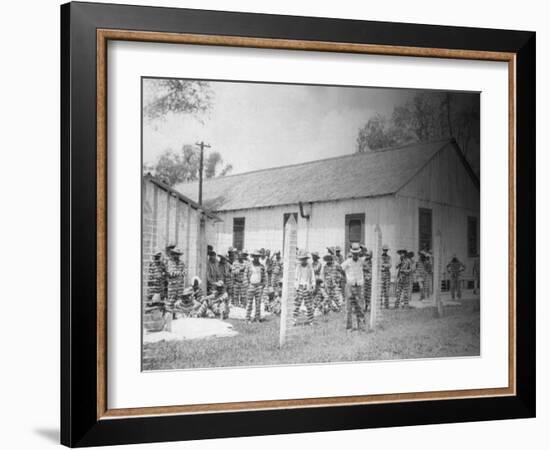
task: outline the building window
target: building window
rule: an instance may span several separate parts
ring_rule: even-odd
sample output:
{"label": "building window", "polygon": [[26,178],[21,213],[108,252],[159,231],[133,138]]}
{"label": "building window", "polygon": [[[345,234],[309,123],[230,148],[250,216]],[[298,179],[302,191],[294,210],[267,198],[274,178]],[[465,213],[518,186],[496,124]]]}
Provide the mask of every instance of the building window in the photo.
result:
{"label": "building window", "polygon": [[233,218],[233,247],[240,251],[243,249],[244,245],[245,217],[239,218]]}
{"label": "building window", "polygon": [[478,248],[477,244],[478,240],[478,232],[477,217],[468,216],[467,233],[467,239],[468,257],[474,257],[478,255]]}
{"label": "building window", "polygon": [[291,216],[295,218],[296,224],[298,220],[298,213],[284,213],[283,218],[283,238],[282,249],[281,254],[284,254],[285,245],[286,231],[286,226],[287,222]]}
{"label": "building window", "polygon": [[418,235],[419,241],[419,246],[418,250],[432,250],[432,210],[427,208],[419,208],[419,231]]}
{"label": "building window", "polygon": [[345,246],[344,253],[346,253],[352,243],[365,243],[364,235],[365,237],[365,213],[359,214],[349,214],[345,216]]}

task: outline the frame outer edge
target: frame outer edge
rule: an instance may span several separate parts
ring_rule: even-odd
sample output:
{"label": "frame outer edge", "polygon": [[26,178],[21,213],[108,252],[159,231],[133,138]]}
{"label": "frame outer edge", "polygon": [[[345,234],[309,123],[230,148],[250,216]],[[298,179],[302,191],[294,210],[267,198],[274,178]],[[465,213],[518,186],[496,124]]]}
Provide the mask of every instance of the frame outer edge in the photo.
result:
{"label": "frame outer edge", "polygon": [[60,41],[60,72],[61,76],[60,83],[60,109],[61,113],[60,134],[61,149],[60,158],[61,221],[60,238],[61,246],[60,253],[61,259],[60,282],[61,287],[60,336],[61,341],[60,372],[60,443],[67,446],[71,444],[71,394],[70,381],[71,377],[70,360],[70,341],[71,337],[70,328],[70,267],[67,263],[70,259],[70,142],[70,55],[70,4],[62,4],[60,8],[60,22],[61,26]]}

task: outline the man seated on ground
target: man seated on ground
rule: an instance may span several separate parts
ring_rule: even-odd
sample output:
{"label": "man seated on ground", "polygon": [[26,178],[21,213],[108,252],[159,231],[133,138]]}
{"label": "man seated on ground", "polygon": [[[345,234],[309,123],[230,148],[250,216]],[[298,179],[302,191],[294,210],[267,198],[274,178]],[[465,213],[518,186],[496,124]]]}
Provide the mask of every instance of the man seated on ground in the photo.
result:
{"label": "man seated on ground", "polygon": [[220,280],[215,283],[215,289],[213,293],[204,297],[200,306],[197,312],[197,317],[206,317],[210,318],[219,317],[223,320],[227,319],[229,315],[229,301],[227,293],[225,291],[223,281]]}
{"label": "man seated on ground", "polygon": [[275,289],[271,286],[264,291],[264,299],[265,311],[274,314],[279,315],[281,311],[281,301],[280,297]]}
{"label": "man seated on ground", "polygon": [[195,300],[193,287],[189,286],[190,287],[185,288],[180,299],[175,303],[174,308],[174,312],[176,316],[187,318],[192,317],[196,317],[201,304],[199,301]]}
{"label": "man seated on ground", "polygon": [[200,278],[198,276],[194,276],[192,280],[192,285],[194,300],[199,301],[197,302],[202,302],[203,294],[202,286],[202,282]]}

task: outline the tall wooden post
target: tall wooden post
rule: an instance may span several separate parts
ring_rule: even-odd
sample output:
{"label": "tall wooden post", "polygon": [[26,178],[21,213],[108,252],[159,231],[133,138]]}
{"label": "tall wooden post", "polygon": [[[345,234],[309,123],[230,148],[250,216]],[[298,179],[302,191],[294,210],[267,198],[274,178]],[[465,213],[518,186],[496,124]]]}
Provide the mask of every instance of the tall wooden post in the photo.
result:
{"label": "tall wooden post", "polygon": [[442,237],[441,232],[442,231],[438,230],[435,236],[433,254],[433,279],[434,287],[433,285],[434,311],[434,315],[437,317],[442,317],[444,313],[443,306],[441,298],[441,277],[443,264],[442,263]]}
{"label": "tall wooden post", "polygon": [[285,239],[283,265],[283,288],[281,302],[280,331],[279,342],[279,348],[282,348],[287,341],[288,335],[288,330],[291,323],[291,313],[292,309],[290,305],[294,297],[295,287],[296,253],[297,243],[297,222],[292,214],[287,221],[285,228]]}
{"label": "tall wooden post", "polygon": [[370,320],[369,324],[371,331],[376,328],[379,312],[381,291],[380,286],[381,266],[380,262],[382,243],[382,233],[379,224],[377,224],[374,231],[375,236],[372,260],[371,284]]}
{"label": "tall wooden post", "polygon": [[206,148],[210,148],[211,146],[202,141],[199,143],[198,141],[195,145],[199,147],[200,149],[199,173],[199,185],[198,200],[198,204],[202,206],[202,201],[203,181],[203,177],[204,155],[204,149]]}

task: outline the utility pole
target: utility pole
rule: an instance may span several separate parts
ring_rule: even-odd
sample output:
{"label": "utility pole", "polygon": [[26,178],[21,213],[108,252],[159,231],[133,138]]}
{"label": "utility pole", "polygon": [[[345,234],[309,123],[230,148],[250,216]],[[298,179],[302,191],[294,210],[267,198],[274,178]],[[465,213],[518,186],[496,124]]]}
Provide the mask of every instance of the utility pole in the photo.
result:
{"label": "utility pole", "polygon": [[194,144],[197,145],[200,149],[200,155],[199,176],[199,187],[198,202],[201,207],[202,205],[202,199],[203,179],[203,175],[204,153],[204,148],[210,148],[211,146],[202,141],[199,143]]}

